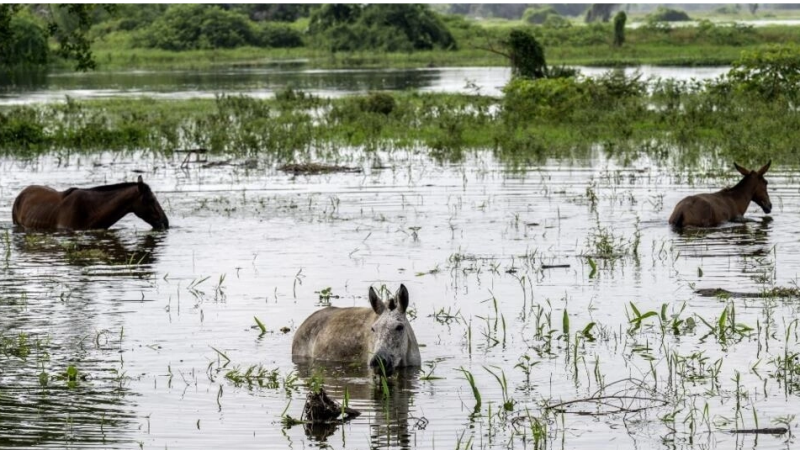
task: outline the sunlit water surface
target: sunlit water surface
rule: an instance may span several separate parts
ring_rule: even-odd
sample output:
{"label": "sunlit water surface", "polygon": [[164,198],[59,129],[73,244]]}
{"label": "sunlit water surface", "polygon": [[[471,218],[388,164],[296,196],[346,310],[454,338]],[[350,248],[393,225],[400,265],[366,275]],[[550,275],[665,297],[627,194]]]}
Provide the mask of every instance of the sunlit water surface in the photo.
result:
{"label": "sunlit water surface", "polygon": [[[748,215],[759,222],[726,227],[701,235],[676,235],[665,223],[673,205],[688,193],[714,190],[734,180],[674,174],[646,161],[622,169],[599,156],[583,163],[552,162],[511,171],[483,152],[462,163],[441,165],[418,156],[394,153],[388,169],[373,169],[369,158],[353,157],[366,172],[293,177],[264,165],[180,168],[180,159],[111,155],[0,159],[0,334],[0,447],[73,448],[427,448],[535,448],[528,416],[543,417],[543,405],[589,397],[607,384],[606,393],[673,399],[672,391],[684,392],[688,401],[625,403],[625,412],[601,414],[609,406],[582,402],[546,419],[548,448],[787,448],[795,438],[728,434],[729,429],[774,426],[771,421],[797,412],[796,380],[785,383],[774,359],[797,350],[797,332],[785,333],[798,308],[795,300],[738,299],[727,301],[695,295],[694,288],[717,288],[754,293],[767,286],[792,286],[800,268],[798,172],[775,167],[768,176],[774,209],[769,222],[753,204]],[[364,414],[349,423],[313,433],[300,425],[285,429],[280,422],[283,413],[299,419],[311,369],[293,365],[290,352],[294,330],[321,304],[319,292],[329,287],[334,306],[367,306],[367,288],[384,284],[393,291],[402,283],[409,288],[415,329],[424,363],[422,374],[408,373],[390,381],[388,397],[368,374],[323,372],[325,388],[339,401],[347,390],[351,406]],[[27,234],[11,231],[11,206],[16,193],[25,185],[90,186],[134,179],[141,170],[170,217],[171,230],[151,233],[143,222],[130,215],[106,233]],[[662,334],[656,316],[632,330],[630,302],[641,312],[666,310],[694,320],[696,326]],[[700,319],[714,323],[728,302],[735,305],[735,322],[754,328],[743,338],[715,339]],[[583,256],[596,254],[599,236],[617,239],[628,254],[613,263]],[[276,373],[273,381],[236,384],[224,375],[256,365]],[[504,397],[500,383],[485,368],[505,377],[512,411],[500,414]],[[472,373],[483,403],[477,404],[462,368]],[[685,358],[683,369],[670,369],[668,355]],[[597,324],[582,338],[578,337],[590,322]],[[68,366],[78,369],[73,381],[67,374]],[[652,391],[631,389],[636,381]],[[641,238],[633,253],[637,224]],[[254,316],[267,327],[261,335]],[[740,373],[738,410],[736,373]]]}

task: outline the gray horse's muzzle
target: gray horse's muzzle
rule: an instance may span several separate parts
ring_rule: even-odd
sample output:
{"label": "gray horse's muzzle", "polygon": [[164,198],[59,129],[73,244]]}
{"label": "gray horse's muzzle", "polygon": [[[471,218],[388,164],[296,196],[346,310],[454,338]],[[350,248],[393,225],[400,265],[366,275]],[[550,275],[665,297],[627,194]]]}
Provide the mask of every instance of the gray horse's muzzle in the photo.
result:
{"label": "gray horse's muzzle", "polygon": [[375,374],[379,375],[383,374],[387,377],[391,376],[394,372],[394,365],[391,356],[384,353],[378,353],[371,359],[369,364],[371,368]]}

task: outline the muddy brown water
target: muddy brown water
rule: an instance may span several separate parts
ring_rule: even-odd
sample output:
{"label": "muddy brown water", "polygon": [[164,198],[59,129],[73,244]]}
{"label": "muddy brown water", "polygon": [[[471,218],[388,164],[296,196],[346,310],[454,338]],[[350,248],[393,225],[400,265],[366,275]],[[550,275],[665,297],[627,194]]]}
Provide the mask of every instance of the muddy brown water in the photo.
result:
{"label": "muddy brown water", "polygon": [[[414,154],[381,155],[388,168],[378,170],[355,150],[351,163],[365,167],[364,174],[286,175],[265,164],[181,169],[179,159],[107,154],[26,160],[0,158],[0,448],[77,448],[536,448],[528,416],[541,417],[544,404],[587,398],[606,384],[605,395],[635,394],[649,399],[614,413],[610,404],[577,403],[546,419],[548,448],[789,448],[793,436],[732,435],[728,429],[766,427],[798,411],[797,376],[780,370],[777,358],[797,351],[797,299],[716,299],[695,295],[697,287],[749,291],[795,283],[800,268],[797,217],[800,212],[800,183],[796,169],[774,167],[768,177],[774,210],[769,221],[754,204],[747,214],[758,222],[723,227],[706,233],[675,234],[665,223],[673,205],[688,193],[713,190],[735,179],[677,177],[645,160],[623,168],[601,157],[510,170],[482,151],[461,164],[441,165]],[[366,306],[369,285],[396,289],[402,281],[409,290],[424,367],[389,380],[387,396],[378,381],[358,369],[297,367],[290,358],[291,338],[303,319],[322,306],[319,292],[330,287],[334,306]],[[18,190],[31,183],[61,188],[96,185],[134,179],[141,170],[174,224],[168,232],[153,232],[131,215],[106,233],[26,234],[11,230],[11,205]],[[350,406],[364,413],[348,424],[318,428],[281,426],[282,414],[300,418],[308,380],[317,372],[336,401],[349,394]],[[696,325],[663,335],[654,316],[631,332],[629,301],[643,314],[664,305]],[[755,329],[742,338],[715,339],[700,319],[713,323],[729,302],[735,305],[735,322]],[[629,253],[612,263],[595,256],[596,272],[583,255],[597,255],[592,236],[619,240]],[[255,365],[275,375],[239,385],[224,375]],[[503,388],[485,368],[505,377],[512,410],[502,414]],[[462,368],[472,373],[483,402],[478,409]],[[575,336],[593,321],[592,340]],[[564,338],[564,311],[569,319],[569,343]],[[637,257],[631,250],[639,219]],[[253,317],[263,322],[267,331],[261,335]],[[519,365],[529,356],[529,377]],[[78,371],[73,381],[66,373],[70,365]],[[633,389],[637,380],[649,390]],[[546,270],[542,265],[570,265]]]}

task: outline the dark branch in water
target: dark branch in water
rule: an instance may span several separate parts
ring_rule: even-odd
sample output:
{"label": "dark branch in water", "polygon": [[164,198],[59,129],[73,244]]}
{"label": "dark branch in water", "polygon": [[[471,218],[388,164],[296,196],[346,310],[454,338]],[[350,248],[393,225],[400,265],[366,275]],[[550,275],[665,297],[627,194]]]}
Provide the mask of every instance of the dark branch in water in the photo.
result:
{"label": "dark branch in water", "polygon": [[[560,402],[545,407],[546,410],[552,410],[563,413],[569,413],[581,415],[598,416],[620,413],[634,413],[655,407],[667,405],[669,402],[663,399],[655,397],[657,393],[648,387],[642,380],[630,379],[622,379],[609,384],[594,393],[590,397]],[[605,411],[567,411],[565,407],[580,403],[593,403],[600,407],[609,407],[614,409]],[[633,385],[611,394],[605,394],[609,387],[622,383],[629,383]],[[636,392],[632,394],[624,394],[625,390],[631,390],[653,395],[654,396],[640,395]],[[634,404],[634,402],[649,402],[649,405]],[[612,404],[612,402],[619,402],[619,404]]]}
{"label": "dark branch in water", "polygon": [[774,427],[772,428],[766,428],[748,429],[730,430],[730,433],[735,434],[766,434],[781,435],[789,432],[789,429],[785,427]]}

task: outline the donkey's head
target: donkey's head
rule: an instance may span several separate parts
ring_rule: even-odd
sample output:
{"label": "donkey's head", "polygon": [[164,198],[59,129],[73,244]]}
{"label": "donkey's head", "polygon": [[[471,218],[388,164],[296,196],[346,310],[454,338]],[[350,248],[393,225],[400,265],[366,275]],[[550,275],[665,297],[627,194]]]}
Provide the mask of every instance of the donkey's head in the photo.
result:
{"label": "donkey's head", "polygon": [[139,193],[132,206],[132,212],[138,217],[143,220],[157,230],[165,230],[169,228],[169,221],[161,206],[148,185],[144,183],[142,177],[138,176],[137,185]]}
{"label": "donkey's head", "polygon": [[388,302],[384,303],[373,288],[369,288],[369,300],[373,310],[378,316],[370,329],[373,336],[373,346],[370,353],[369,364],[374,373],[379,374],[383,373],[387,376],[391,376],[397,368],[407,365],[406,357],[408,353],[410,340],[409,335],[411,328],[406,315],[406,311],[409,303],[409,296],[406,288],[403,284]]}
{"label": "donkey's head", "polygon": [[735,167],[745,178],[739,183],[745,183],[749,191],[750,189],[753,193],[752,201],[761,207],[765,214],[770,214],[772,206],[768,193],[767,187],[768,183],[764,176],[770,167],[771,161],[757,171],[752,171],[742,167],[734,162]]}

